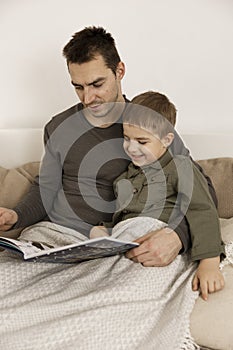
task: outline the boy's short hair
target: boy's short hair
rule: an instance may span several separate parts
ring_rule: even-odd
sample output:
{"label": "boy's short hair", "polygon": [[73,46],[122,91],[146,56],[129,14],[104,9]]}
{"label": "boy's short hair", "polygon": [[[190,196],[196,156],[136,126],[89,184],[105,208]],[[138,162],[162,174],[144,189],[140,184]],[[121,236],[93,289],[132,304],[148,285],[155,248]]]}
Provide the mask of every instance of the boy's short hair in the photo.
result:
{"label": "boy's short hair", "polygon": [[159,113],[153,110],[142,105],[128,103],[123,114],[123,123],[139,127],[148,131],[154,135],[159,137],[161,139],[169,133],[174,133],[174,128],[172,124],[165,117]]}
{"label": "boy's short hair", "polygon": [[73,35],[71,40],[67,43],[63,50],[63,54],[67,61],[67,63],[76,63],[80,64],[88,62],[96,58],[96,56],[101,55],[103,58],[107,67],[111,69],[114,74],[116,74],[117,65],[121,61],[120,57],[116,48],[115,42],[111,34],[106,32],[105,28],[92,26],[90,27],[85,27],[82,31],[77,32]]}
{"label": "boy's short hair", "polygon": [[142,93],[134,97],[131,102],[135,104],[138,104],[149,108],[159,113],[165,117],[173,126],[175,126],[176,120],[176,113],[177,111],[175,106],[165,95],[158,92],[152,91],[149,91]]}

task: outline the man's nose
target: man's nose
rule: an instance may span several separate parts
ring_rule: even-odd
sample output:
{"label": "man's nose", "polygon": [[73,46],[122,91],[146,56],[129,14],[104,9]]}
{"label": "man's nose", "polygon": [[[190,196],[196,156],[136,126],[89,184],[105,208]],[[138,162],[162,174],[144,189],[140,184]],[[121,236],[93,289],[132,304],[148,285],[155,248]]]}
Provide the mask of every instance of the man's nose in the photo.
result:
{"label": "man's nose", "polygon": [[84,91],[83,98],[83,103],[87,106],[91,104],[95,99],[95,95],[91,88],[87,87]]}

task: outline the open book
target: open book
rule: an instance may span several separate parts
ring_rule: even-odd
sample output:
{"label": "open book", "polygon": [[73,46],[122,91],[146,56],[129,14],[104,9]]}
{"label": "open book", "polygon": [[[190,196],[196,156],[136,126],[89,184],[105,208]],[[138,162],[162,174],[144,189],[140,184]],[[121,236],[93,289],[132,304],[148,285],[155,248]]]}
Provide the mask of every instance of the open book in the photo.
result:
{"label": "open book", "polygon": [[116,239],[109,237],[101,237],[80,242],[60,247],[50,248],[40,243],[22,241],[10,238],[0,237],[0,247],[11,251],[18,254],[22,255],[23,259],[29,261],[64,263],[74,263],[97,258],[110,256],[123,253],[130,249],[138,246],[139,244],[135,242],[129,242]]}

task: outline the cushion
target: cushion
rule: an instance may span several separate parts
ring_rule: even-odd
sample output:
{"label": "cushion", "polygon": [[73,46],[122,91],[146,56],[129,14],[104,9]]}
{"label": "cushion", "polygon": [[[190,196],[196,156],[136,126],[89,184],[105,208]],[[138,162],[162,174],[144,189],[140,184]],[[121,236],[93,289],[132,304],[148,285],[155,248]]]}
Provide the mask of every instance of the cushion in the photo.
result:
{"label": "cushion", "polygon": [[232,326],[233,320],[233,301],[232,297],[233,285],[233,266],[226,266],[224,269],[224,275],[226,283],[225,288],[221,291],[210,295],[208,301],[204,301],[199,297],[195,304],[195,306],[191,316],[191,333],[195,340],[198,344],[212,349],[225,350],[232,350],[233,338]]}
{"label": "cushion", "polygon": [[212,158],[214,159],[200,160],[198,162],[204,171],[211,179],[215,188],[218,200],[218,213],[221,218],[229,218],[233,217],[233,158]]}
{"label": "cushion", "polygon": [[[223,267],[223,272],[225,280],[225,285],[224,289],[216,293],[209,295],[208,301],[204,301],[201,297],[198,298],[195,304],[191,317],[191,333],[197,343],[208,348],[222,350],[232,350],[233,338],[232,326],[233,322],[233,300],[232,296],[233,290],[233,265],[227,265]],[[233,242],[233,218],[229,219],[220,219],[221,230],[223,239],[225,243]]]}
{"label": "cushion", "polygon": [[39,170],[39,162],[32,162],[25,164],[20,167],[12,169],[6,169],[0,166],[0,207],[6,207],[10,208],[14,207],[27,191],[32,182],[34,177],[38,174]]}

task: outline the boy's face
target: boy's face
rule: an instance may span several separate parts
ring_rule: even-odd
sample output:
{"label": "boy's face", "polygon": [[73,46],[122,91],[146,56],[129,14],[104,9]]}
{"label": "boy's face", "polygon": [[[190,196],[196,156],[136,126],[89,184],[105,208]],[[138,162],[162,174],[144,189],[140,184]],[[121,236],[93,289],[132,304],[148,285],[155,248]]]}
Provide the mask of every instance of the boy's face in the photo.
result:
{"label": "boy's face", "polygon": [[119,62],[115,76],[110,68],[107,67],[102,56],[98,55],[95,59],[81,64],[75,63],[69,63],[68,66],[72,84],[75,88],[77,95],[89,114],[93,117],[97,118],[106,116],[110,112],[113,107],[115,102],[124,102],[121,90],[121,80],[124,75],[124,63]]}
{"label": "boy's face", "polygon": [[161,157],[166,151],[166,147],[164,146],[163,139],[161,141],[158,136],[154,135],[150,132],[137,126],[124,123],[123,125],[124,133],[124,141],[123,146],[125,151],[132,161],[136,166],[143,166],[151,163],[155,161]]}

